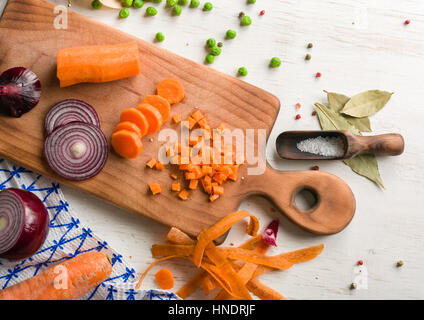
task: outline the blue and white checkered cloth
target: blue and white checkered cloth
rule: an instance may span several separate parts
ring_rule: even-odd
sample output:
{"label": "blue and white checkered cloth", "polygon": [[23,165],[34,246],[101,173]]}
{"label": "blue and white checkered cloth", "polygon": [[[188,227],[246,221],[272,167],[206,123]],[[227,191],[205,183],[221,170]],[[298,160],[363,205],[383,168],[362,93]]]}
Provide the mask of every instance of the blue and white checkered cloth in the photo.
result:
{"label": "blue and white checkered cloth", "polygon": [[69,204],[64,198],[59,184],[19,166],[15,166],[5,159],[0,159],[0,191],[10,187],[24,189],[32,192],[42,200],[48,210],[50,218],[50,228],[48,236],[44,244],[32,257],[19,261],[11,261],[4,259],[0,259],[0,290],[38,274],[47,268],[59,262],[89,251],[102,251],[109,255],[112,260],[113,270],[111,276],[81,299],[92,300],[169,300],[179,299],[174,293],[158,290],[134,290],[137,280],[135,270],[126,263],[122,256],[109,247],[107,242],[97,237],[90,228],[81,224],[79,219],[72,211]]}

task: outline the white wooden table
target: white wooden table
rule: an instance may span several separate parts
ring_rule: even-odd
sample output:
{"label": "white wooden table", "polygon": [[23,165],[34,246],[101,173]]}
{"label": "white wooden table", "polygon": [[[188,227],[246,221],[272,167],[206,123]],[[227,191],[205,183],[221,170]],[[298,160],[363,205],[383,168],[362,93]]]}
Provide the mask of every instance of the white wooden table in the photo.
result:
{"label": "white wooden table", "polygon": [[[263,226],[273,218],[280,217],[281,222],[277,248],[272,253],[291,250],[320,243],[325,243],[325,251],[315,260],[297,265],[286,271],[270,273],[262,276],[260,280],[292,299],[424,299],[424,150],[423,141],[424,105],[423,100],[424,78],[424,3],[420,0],[329,1],[301,0],[257,0],[256,5],[247,5],[245,0],[214,0],[214,11],[206,13],[199,9],[184,8],[181,17],[173,17],[160,3],[158,16],[148,18],[144,17],[145,8],[131,11],[131,16],[127,20],[117,19],[118,11],[107,9],[96,11],[91,9],[89,0],[73,0],[72,10],[91,17],[148,41],[152,41],[156,32],[162,31],[167,38],[160,46],[201,63],[206,53],[204,47],[205,40],[211,36],[223,41],[226,29],[232,28],[238,32],[237,39],[224,42],[223,52],[211,67],[234,76],[239,66],[247,67],[249,74],[244,80],[270,91],[281,99],[282,108],[268,143],[267,153],[270,164],[280,170],[306,169],[315,164],[345,180],[351,187],[357,199],[357,212],[351,224],[341,233],[331,236],[315,236],[301,230],[279,214],[270,210],[271,204],[259,197],[247,199],[241,206],[259,217]],[[341,162],[286,161],[279,159],[275,152],[275,139],[281,131],[299,129],[319,129],[318,120],[311,116],[313,102],[325,100],[324,89],[350,95],[369,89],[381,89],[395,92],[389,104],[371,120],[375,133],[399,132],[405,136],[406,148],[403,156],[379,159],[381,174],[387,189],[381,190],[366,179],[355,174]],[[118,251],[141,273],[152,261],[150,247],[153,243],[163,242],[169,228],[149,220],[137,217],[76,191],[64,187],[64,192],[70,204],[81,219]],[[177,261],[162,264],[171,267],[176,277],[177,289],[195,272],[189,262]],[[357,290],[348,290],[357,275],[356,261],[360,259],[364,261],[362,284]],[[245,239],[241,226],[236,226],[230,233],[227,242],[238,243]],[[241,29],[237,16],[241,10],[253,17],[253,25]],[[283,64],[281,68],[271,70],[266,66],[273,55],[281,57]],[[145,279],[144,286],[155,287],[153,272]],[[302,104],[300,121],[294,119],[297,112],[294,106],[298,102]],[[396,268],[396,262],[401,259],[406,264],[401,268]],[[307,63],[304,59],[306,53],[312,54],[312,60]],[[311,41],[314,45],[313,49],[307,51],[306,46]],[[317,71],[322,73],[320,80],[313,77]],[[203,295],[200,291],[193,297],[203,299]],[[55,0],[56,4],[65,4],[66,0]],[[407,27],[402,23],[407,19],[412,21]],[[266,14],[260,18],[259,10],[265,10]]]}

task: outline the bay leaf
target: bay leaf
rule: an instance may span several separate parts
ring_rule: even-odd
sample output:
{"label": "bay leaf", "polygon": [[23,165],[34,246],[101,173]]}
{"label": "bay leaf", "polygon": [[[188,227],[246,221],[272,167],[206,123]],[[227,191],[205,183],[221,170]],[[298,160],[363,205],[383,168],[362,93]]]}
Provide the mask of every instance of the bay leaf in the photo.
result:
{"label": "bay leaf", "polygon": [[[343,94],[336,93],[334,92],[330,92],[324,91],[327,95],[328,103],[328,107],[333,110],[339,113],[343,109],[346,104],[351,98]],[[368,117],[358,118],[353,117],[342,114],[348,121],[362,132],[371,132],[371,126],[370,121]]]}
{"label": "bay leaf", "polygon": [[341,113],[354,117],[359,118],[370,116],[376,113],[383,108],[390,99],[393,93],[385,91],[375,90],[370,90],[358,94],[353,96],[345,105],[341,111]]}
{"label": "bay leaf", "polygon": [[[319,103],[314,103],[315,107],[320,123],[322,130],[347,130],[354,134],[361,135],[360,131],[348,121],[340,114],[329,108]],[[375,155],[359,155],[355,157],[344,161],[354,172],[367,178],[374,182],[380,187],[384,188],[384,186],[379,172],[377,160]]]}

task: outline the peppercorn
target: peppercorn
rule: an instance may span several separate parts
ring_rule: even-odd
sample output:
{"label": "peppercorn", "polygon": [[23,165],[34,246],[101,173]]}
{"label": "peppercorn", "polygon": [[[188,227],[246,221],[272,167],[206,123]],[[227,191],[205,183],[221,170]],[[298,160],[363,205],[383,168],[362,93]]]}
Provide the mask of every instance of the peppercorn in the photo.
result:
{"label": "peppercorn", "polygon": [[153,7],[148,7],[146,10],[147,17],[148,16],[155,16],[157,13],[157,9]]}
{"label": "peppercorn", "polygon": [[223,47],[223,43],[222,42],[218,42],[217,46],[221,48]]}
{"label": "peppercorn", "polygon": [[126,18],[130,15],[130,11],[126,8],[124,8],[120,10],[119,15],[120,18]]}
{"label": "peppercorn", "polygon": [[144,1],[142,0],[134,0],[133,5],[134,8],[142,8],[144,4]]}
{"label": "peppercorn", "polygon": [[219,56],[221,54],[222,50],[220,47],[216,46],[215,46],[211,48],[211,52],[210,53],[215,56]]}
{"label": "peppercorn", "polygon": [[240,12],[239,14],[239,18],[241,18],[245,16],[245,13],[244,12]]}
{"label": "peppercorn", "polygon": [[133,3],[133,0],[122,0],[122,2],[121,2],[123,7],[131,7]]}
{"label": "peppercorn", "polygon": [[314,167],[313,165],[310,169],[315,171],[319,171],[320,167],[316,165]]}
{"label": "peppercorn", "polygon": [[409,25],[410,24],[410,20],[405,20],[404,23],[404,25]]}
{"label": "peppercorn", "polygon": [[182,9],[180,5],[175,5],[173,8],[173,14],[177,16],[180,16],[182,12]]}
{"label": "peppercorn", "polygon": [[214,55],[210,54],[208,54],[205,59],[206,63],[211,64],[213,64],[215,57]]}
{"label": "peppercorn", "polygon": [[404,264],[402,260],[399,260],[396,264],[397,267],[402,267]]}
{"label": "peppercorn", "polygon": [[227,30],[226,34],[226,38],[229,39],[234,39],[236,36],[236,31],[230,29],[228,30]]}
{"label": "peppercorn", "polygon": [[193,8],[197,8],[200,4],[200,0],[191,0],[190,7]]}
{"label": "peppercorn", "polygon": [[251,25],[252,21],[250,17],[245,15],[245,16],[242,17],[241,21],[241,25],[243,26],[247,26]]}
{"label": "peppercorn", "polygon": [[308,43],[307,46],[308,49],[310,49],[314,46],[313,45],[312,43]]}
{"label": "peppercorn", "polygon": [[270,66],[274,68],[282,66],[281,65],[281,60],[277,57],[273,57],[270,61]]}
{"label": "peppercorn", "polygon": [[259,16],[263,16],[265,14],[265,10],[261,10],[259,14],[261,15]]}
{"label": "peppercorn", "polygon": [[316,111],[312,111],[312,116],[316,116],[317,112]]}
{"label": "peppercorn", "polygon": [[172,7],[176,5],[178,1],[179,0],[167,0],[166,3],[168,7]]}
{"label": "peppercorn", "polygon": [[102,4],[99,0],[95,0],[91,2],[91,4],[92,8],[97,10],[102,8],[103,5]]}
{"label": "peppercorn", "polygon": [[161,32],[157,32],[159,33],[156,33],[155,37],[158,42],[161,42],[165,40],[165,37],[163,33]]}
{"label": "peppercorn", "polygon": [[178,0],[178,4],[181,5],[187,5],[188,4],[188,0]]}
{"label": "peppercorn", "polygon": [[213,38],[209,38],[206,42],[207,47],[211,48],[215,46],[216,44],[216,40]]}
{"label": "peppercorn", "polygon": [[209,2],[207,2],[204,4],[203,11],[211,11],[213,8],[213,4]]}
{"label": "peppercorn", "polygon": [[295,105],[296,109],[300,109],[301,108],[301,104],[300,103],[296,103]]}
{"label": "peppercorn", "polygon": [[357,284],[355,283],[351,283],[350,288],[352,290],[356,289],[357,288]]}
{"label": "peppercorn", "polygon": [[323,75],[319,72],[317,72],[315,76],[317,77],[315,78],[319,78]]}
{"label": "peppercorn", "polygon": [[296,121],[297,120],[301,119],[301,115],[299,114],[298,113],[295,117]]}
{"label": "peppercorn", "polygon": [[305,59],[306,60],[311,60],[311,55],[310,54],[306,54]]}
{"label": "peppercorn", "polygon": [[246,68],[244,67],[240,67],[238,70],[238,74],[241,76],[247,76],[248,72]]}
{"label": "peppercorn", "polygon": [[357,265],[363,265],[363,260],[358,260],[357,263]]}

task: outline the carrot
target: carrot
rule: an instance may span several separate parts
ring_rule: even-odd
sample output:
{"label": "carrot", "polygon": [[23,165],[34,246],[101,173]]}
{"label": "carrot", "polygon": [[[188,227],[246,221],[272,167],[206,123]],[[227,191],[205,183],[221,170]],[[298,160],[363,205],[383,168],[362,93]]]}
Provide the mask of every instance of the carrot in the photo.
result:
{"label": "carrot", "polygon": [[162,163],[158,161],[157,163],[156,161],[155,168],[155,169],[160,171],[164,169],[165,168],[163,163]]}
{"label": "carrot", "polygon": [[172,227],[168,233],[166,238],[167,240],[168,241],[175,244],[193,244],[196,242],[185,233],[178,229],[179,228]]}
{"label": "carrot", "polygon": [[172,119],[175,124],[177,124],[181,122],[182,120],[181,115],[177,114],[173,116]]}
{"label": "carrot", "polygon": [[197,189],[198,184],[198,180],[196,179],[192,179],[194,180],[190,180],[189,187],[189,189],[193,190]]}
{"label": "carrot", "polygon": [[180,289],[175,293],[180,297],[180,298],[185,299],[195,291],[201,284],[207,274],[204,270],[201,270],[189,281]]}
{"label": "carrot", "polygon": [[178,178],[179,177],[175,174],[170,174],[170,176],[173,180],[177,180]]}
{"label": "carrot", "polygon": [[142,151],[143,145],[139,136],[135,133],[131,131],[125,130],[120,130],[120,131],[113,133],[111,141],[112,146],[115,151],[119,155],[124,158],[131,159],[136,158]]}
{"label": "carrot", "polygon": [[187,200],[189,195],[189,192],[185,189],[183,189],[178,195],[178,197],[182,200]]}
{"label": "carrot", "polygon": [[150,184],[149,187],[153,195],[159,194],[163,191],[162,190],[160,186],[160,184],[156,183],[152,183],[154,184]]}
{"label": "carrot", "polygon": [[148,127],[147,134],[151,134],[159,130],[163,123],[162,116],[158,110],[152,106],[151,105],[142,103],[138,106],[135,108],[139,111],[144,115],[148,123]]}
{"label": "carrot", "polygon": [[211,202],[213,202],[219,198],[221,196],[218,194],[213,194],[209,196],[210,203]]}
{"label": "carrot", "polygon": [[161,96],[157,95],[149,95],[145,97],[146,98],[142,101],[143,105],[144,103],[148,104],[152,106],[158,110],[162,116],[162,121],[164,122],[170,119],[170,103],[166,99]]}
{"label": "carrot", "polygon": [[157,162],[157,160],[153,158],[149,160],[146,164],[146,166],[152,169],[156,164]]}
{"label": "carrot", "polygon": [[117,132],[121,130],[126,130],[131,131],[135,133],[141,138],[142,138],[142,133],[139,127],[133,123],[128,121],[123,121],[125,122],[121,122],[114,128],[114,132]]}
{"label": "carrot", "polygon": [[172,272],[168,269],[164,268],[160,270],[155,274],[155,279],[160,288],[164,290],[168,290],[173,288],[174,286],[174,278]]}
{"label": "carrot", "polygon": [[135,108],[129,108],[131,109],[127,109],[123,110],[120,116],[120,122],[128,121],[133,123],[138,126],[142,134],[142,136],[144,136],[148,133],[149,124],[144,114]]}
{"label": "carrot", "polygon": [[112,45],[101,45],[67,48],[59,50],[57,56],[57,76],[60,81],[60,87],[64,87],[84,82],[94,82],[98,83],[112,81],[126,78],[134,76],[140,73],[139,49],[136,41],[132,42]]}
{"label": "carrot", "polygon": [[285,297],[273,289],[265,285],[258,280],[256,279],[251,279],[247,284],[247,289],[254,294],[259,298],[263,300],[288,300]]}
{"label": "carrot", "polygon": [[[44,272],[8,288],[0,290],[0,300],[71,300],[80,298],[86,294],[109,277],[112,271],[112,266],[109,258],[103,252],[87,252],[76,257],[69,259],[46,270]],[[59,289],[57,282],[62,275],[63,277]]]}
{"label": "carrot", "polygon": [[152,263],[143,273],[140,277],[138,282],[135,288],[135,289],[139,289],[141,285],[143,280],[147,274],[151,269],[152,268],[157,264],[164,261],[176,258],[181,258],[178,256],[169,256],[157,260]]}
{"label": "carrot", "polygon": [[181,185],[178,183],[172,183],[171,188],[172,191],[176,191],[177,192],[181,191]]}
{"label": "carrot", "polygon": [[161,81],[157,84],[157,93],[160,97],[161,96],[167,100],[170,104],[174,104],[179,102],[182,101],[185,95],[184,88],[181,83],[177,80],[175,79],[169,78]]}

